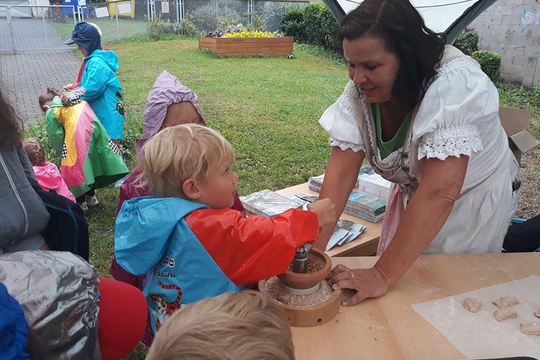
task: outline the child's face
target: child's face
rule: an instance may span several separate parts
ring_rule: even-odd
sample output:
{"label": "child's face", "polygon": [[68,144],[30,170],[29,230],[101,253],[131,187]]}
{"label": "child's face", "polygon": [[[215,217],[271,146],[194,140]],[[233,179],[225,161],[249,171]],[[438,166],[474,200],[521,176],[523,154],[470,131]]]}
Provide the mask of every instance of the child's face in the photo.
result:
{"label": "child's face", "polygon": [[217,167],[217,170],[209,175],[204,184],[200,184],[198,185],[201,195],[197,202],[203,203],[214,209],[225,209],[233,206],[235,197],[237,192],[236,186],[238,178],[237,174],[231,169],[232,163],[227,163]]}

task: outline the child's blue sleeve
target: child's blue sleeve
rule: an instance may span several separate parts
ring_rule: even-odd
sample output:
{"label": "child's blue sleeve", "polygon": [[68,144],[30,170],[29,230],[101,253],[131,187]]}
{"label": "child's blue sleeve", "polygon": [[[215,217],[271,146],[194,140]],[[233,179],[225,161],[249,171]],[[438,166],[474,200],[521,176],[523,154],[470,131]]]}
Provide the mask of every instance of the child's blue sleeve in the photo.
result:
{"label": "child's blue sleeve", "polygon": [[115,256],[118,263],[123,268],[133,275],[141,275],[145,274],[155,266],[163,256],[168,244],[169,237],[171,233],[171,229],[155,227],[150,231],[144,219],[129,213],[129,211],[125,211],[123,207],[118,216],[115,229]]}
{"label": "child's blue sleeve", "polygon": [[115,74],[110,70],[103,60],[99,59],[93,59],[85,64],[85,75],[80,85],[87,91],[81,96],[81,99],[92,102],[103,94],[111,76]]}

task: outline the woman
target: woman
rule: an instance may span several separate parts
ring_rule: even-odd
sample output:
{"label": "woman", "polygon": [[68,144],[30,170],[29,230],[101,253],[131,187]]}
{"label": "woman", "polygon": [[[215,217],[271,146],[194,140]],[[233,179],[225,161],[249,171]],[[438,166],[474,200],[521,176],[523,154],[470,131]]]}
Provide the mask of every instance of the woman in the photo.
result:
{"label": "woman", "polygon": [[13,110],[5,100],[0,91],[0,254],[24,250],[48,249],[40,233],[45,229],[49,219],[49,214],[42,201],[29,183],[28,178],[35,178],[33,170],[21,143],[22,125],[16,116]]}
{"label": "woman", "polygon": [[[503,239],[518,201],[518,166],[508,146],[507,139],[498,116],[498,91],[475,61],[451,46],[444,47],[444,38],[427,28],[418,12],[407,0],[367,0],[344,18],[340,25],[339,34],[349,66],[350,81],[341,97],[325,111],[319,123],[330,133],[331,152],[320,197],[333,199],[338,211],[342,210],[355,181],[362,162],[367,159],[378,174],[393,182],[378,251],[381,257],[373,268],[351,270],[341,265],[332,270],[332,279],[335,287],[356,289],[356,294],[344,305],[353,305],[367,298],[382,296],[398,280],[422,253],[448,253],[497,252],[501,250]],[[331,233],[331,227],[326,227],[318,240],[318,247],[324,247]]]}
{"label": "woman", "polygon": [[[96,25],[90,23],[82,22],[76,25],[72,33],[72,37],[65,42],[67,45],[76,44],[83,55],[84,59],[80,76],[80,83],[76,84],[85,89],[85,93],[80,98],[89,103],[107,131],[110,138],[115,142],[123,138],[124,110],[124,106],[122,94],[122,88],[118,79],[116,72],[119,66],[117,54],[111,50],[103,50],[101,44],[101,37],[99,29]],[[72,88],[74,85],[70,85],[66,88]]]}

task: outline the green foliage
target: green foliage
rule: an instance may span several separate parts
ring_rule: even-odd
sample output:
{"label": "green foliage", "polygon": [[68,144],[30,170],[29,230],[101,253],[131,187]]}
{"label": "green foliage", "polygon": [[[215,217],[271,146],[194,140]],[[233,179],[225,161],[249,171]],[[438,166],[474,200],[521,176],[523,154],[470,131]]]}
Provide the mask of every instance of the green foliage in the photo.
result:
{"label": "green foliage", "polygon": [[185,37],[193,38],[199,36],[200,32],[200,31],[195,24],[193,20],[192,16],[188,15],[180,24],[180,28],[182,35],[187,36]]}
{"label": "green foliage", "polygon": [[285,35],[294,37],[296,42],[305,42],[307,39],[307,37],[304,26],[304,8],[297,6],[290,6],[283,15],[280,27],[281,32]]}
{"label": "green foliage", "polygon": [[175,25],[167,21],[163,21],[161,18],[156,18],[148,22],[148,35],[150,40],[156,41],[161,40],[176,34],[177,32]]}
{"label": "green foliage", "polygon": [[193,22],[197,28],[204,32],[209,32],[217,30],[218,23],[217,21],[218,15],[216,7],[213,3],[210,3],[205,5],[196,7],[197,8],[188,14],[191,16]]}
{"label": "green foliage", "polygon": [[479,50],[478,44],[479,42],[479,35],[475,30],[467,29],[459,35],[455,41],[453,45],[465,53],[465,54],[470,55],[474,52]]}
{"label": "green foliage", "polygon": [[530,110],[533,115],[528,129],[535,138],[540,138],[540,88],[535,87],[531,88],[524,87],[523,85],[517,84],[513,84],[500,81],[496,83],[499,93],[500,103],[504,105]]}
{"label": "green foliage", "polygon": [[479,50],[472,53],[472,57],[473,57],[478,61],[481,66],[482,70],[488,75],[490,79],[494,82],[498,80],[500,76],[501,56],[497,53],[483,50]]}
{"label": "green foliage", "polygon": [[341,45],[337,40],[338,23],[326,5],[321,3],[317,4],[311,4],[303,8],[290,8],[284,15],[281,25],[281,29],[285,35],[294,36],[297,41],[318,45],[330,50],[341,53]]}
{"label": "green foliage", "polygon": [[237,12],[228,8],[224,8],[220,13],[220,15],[217,19],[217,26],[216,31],[220,32],[221,33],[225,32],[225,29],[232,25],[236,25],[236,24],[240,23],[240,18]]}
{"label": "green foliage", "polygon": [[248,26],[248,30],[251,31],[263,31],[266,25],[265,21],[260,16],[255,13],[253,13],[251,14],[252,20],[252,24]]}

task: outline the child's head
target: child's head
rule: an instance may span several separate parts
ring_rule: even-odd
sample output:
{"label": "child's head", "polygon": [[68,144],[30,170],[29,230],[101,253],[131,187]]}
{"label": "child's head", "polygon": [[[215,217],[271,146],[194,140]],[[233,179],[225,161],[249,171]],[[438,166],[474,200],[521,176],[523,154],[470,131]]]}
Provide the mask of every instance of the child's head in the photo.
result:
{"label": "child's head", "polygon": [[44,164],[47,160],[44,147],[42,145],[36,138],[27,138],[23,143],[23,147],[30,161],[33,166],[40,166]]}
{"label": "child's head", "polygon": [[55,96],[60,96],[60,92],[54,88],[52,87],[48,87],[46,91],[40,95],[38,99],[40,107],[44,112],[48,110]]}
{"label": "child's head", "polygon": [[246,360],[250,359],[289,360],[294,359],[294,350],[286,313],[273,301],[260,293],[252,291],[237,293],[229,293],[185,306],[172,315],[160,329],[147,355],[146,360],[191,359],[223,359]]}
{"label": "child's head", "polygon": [[228,208],[233,205],[236,192],[237,175],[230,168],[234,160],[234,151],[230,143],[216,131],[203,126],[192,124],[185,124],[163,129],[146,142],[139,159],[139,163],[144,181],[150,188],[151,193],[157,197],[180,197],[199,202],[216,209]]}

